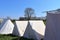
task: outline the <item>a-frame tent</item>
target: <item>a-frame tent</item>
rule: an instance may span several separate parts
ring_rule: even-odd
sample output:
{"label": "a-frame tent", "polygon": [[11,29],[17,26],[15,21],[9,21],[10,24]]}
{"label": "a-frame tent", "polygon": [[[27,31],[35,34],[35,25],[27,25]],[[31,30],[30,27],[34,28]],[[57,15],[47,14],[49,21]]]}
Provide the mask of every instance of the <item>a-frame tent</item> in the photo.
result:
{"label": "a-frame tent", "polygon": [[12,34],[14,26],[14,25],[11,21],[10,19],[4,19],[0,26],[0,34]]}
{"label": "a-frame tent", "polygon": [[45,32],[45,25],[43,21],[41,20],[30,20],[30,24],[32,25],[32,28],[35,32],[37,40],[44,38]]}
{"label": "a-frame tent", "polygon": [[15,21],[15,22],[14,26],[15,24],[13,31],[13,35],[22,36],[23,36],[24,33],[28,23],[28,21]]}

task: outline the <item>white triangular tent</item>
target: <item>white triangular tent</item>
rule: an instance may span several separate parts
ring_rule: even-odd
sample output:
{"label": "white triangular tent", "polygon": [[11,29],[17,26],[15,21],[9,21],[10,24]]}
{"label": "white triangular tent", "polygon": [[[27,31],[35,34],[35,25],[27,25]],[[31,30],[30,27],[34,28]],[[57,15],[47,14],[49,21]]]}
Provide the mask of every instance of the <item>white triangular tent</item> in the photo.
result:
{"label": "white triangular tent", "polygon": [[12,34],[14,26],[14,24],[9,20],[11,19],[4,19],[0,26],[0,34]]}
{"label": "white triangular tent", "polygon": [[60,40],[60,13],[47,13],[47,20],[46,24],[47,22],[46,26],[46,30],[44,40]]}
{"label": "white triangular tent", "polygon": [[38,40],[43,38],[45,33],[45,25],[43,21],[41,20],[30,20],[30,24],[32,25],[32,29],[35,31],[36,35],[36,37]]}
{"label": "white triangular tent", "polygon": [[28,23],[28,21],[15,21],[15,26],[13,30],[13,35],[23,36],[24,33]]}
{"label": "white triangular tent", "polygon": [[32,38],[36,40],[41,40],[39,39],[43,38],[45,31],[45,26],[42,20],[36,21],[38,20],[33,21],[33,20],[28,21],[30,22],[26,21],[17,21],[15,22],[15,26],[13,31],[13,35],[23,36],[24,37],[28,38]]}

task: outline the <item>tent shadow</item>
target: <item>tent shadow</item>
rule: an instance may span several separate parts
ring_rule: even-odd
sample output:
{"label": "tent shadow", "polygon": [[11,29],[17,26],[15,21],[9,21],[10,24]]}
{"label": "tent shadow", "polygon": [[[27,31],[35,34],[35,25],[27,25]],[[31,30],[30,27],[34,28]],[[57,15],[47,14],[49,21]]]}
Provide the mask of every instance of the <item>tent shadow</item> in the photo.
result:
{"label": "tent shadow", "polygon": [[1,29],[3,25],[4,25],[7,20],[6,19],[4,20],[3,21],[0,25],[0,29]]}
{"label": "tent shadow", "polygon": [[14,24],[13,33],[11,34],[18,36],[19,35],[20,36],[16,23]]}

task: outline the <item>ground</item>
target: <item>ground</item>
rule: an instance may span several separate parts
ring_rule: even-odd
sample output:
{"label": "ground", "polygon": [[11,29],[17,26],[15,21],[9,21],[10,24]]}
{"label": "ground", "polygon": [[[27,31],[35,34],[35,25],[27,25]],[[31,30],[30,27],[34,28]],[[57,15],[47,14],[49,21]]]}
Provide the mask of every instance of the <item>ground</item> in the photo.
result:
{"label": "ground", "polygon": [[0,40],[32,40],[34,39],[29,39],[22,37],[14,36],[10,34],[8,35],[1,35],[0,33]]}

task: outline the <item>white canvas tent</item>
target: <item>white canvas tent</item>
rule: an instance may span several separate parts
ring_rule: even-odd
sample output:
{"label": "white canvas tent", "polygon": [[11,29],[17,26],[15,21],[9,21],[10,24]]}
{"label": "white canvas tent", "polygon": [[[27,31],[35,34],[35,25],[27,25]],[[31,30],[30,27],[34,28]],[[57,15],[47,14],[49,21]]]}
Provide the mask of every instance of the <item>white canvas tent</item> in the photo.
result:
{"label": "white canvas tent", "polygon": [[32,25],[32,29],[35,31],[36,37],[38,40],[44,37],[45,31],[45,25],[43,21],[41,20],[30,20],[30,24]]}
{"label": "white canvas tent", "polygon": [[12,34],[14,26],[12,22],[8,19],[4,19],[0,26],[0,34]]}
{"label": "white canvas tent", "polygon": [[32,38],[36,40],[41,40],[39,39],[43,38],[45,31],[45,26],[42,20],[37,21],[35,20],[36,21],[30,20],[29,22],[27,21],[17,21],[15,22],[15,26],[13,31],[13,35],[23,36],[24,37],[28,38]]}
{"label": "white canvas tent", "polygon": [[47,16],[47,20],[46,24],[47,22],[46,26],[46,30],[44,40],[60,40],[60,13],[48,13]]}
{"label": "white canvas tent", "polygon": [[24,33],[28,23],[28,21],[17,21],[16,20],[15,25],[13,32],[13,35],[23,36]]}

